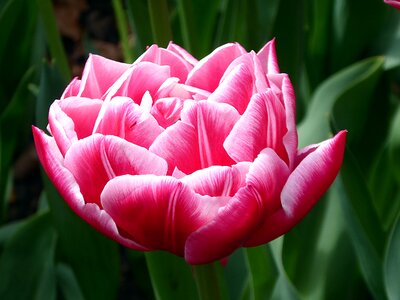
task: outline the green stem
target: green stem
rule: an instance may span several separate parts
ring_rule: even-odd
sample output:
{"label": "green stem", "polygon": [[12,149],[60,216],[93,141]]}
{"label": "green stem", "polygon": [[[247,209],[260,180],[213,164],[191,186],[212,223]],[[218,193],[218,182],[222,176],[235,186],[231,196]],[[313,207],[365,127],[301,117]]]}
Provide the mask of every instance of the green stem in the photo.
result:
{"label": "green stem", "polygon": [[220,300],[227,299],[227,292],[226,287],[223,280],[222,267],[219,262],[215,262],[217,263],[202,265],[194,266],[193,268],[195,280],[197,287],[199,298],[201,300],[209,300],[207,299]]}
{"label": "green stem", "polygon": [[70,81],[71,77],[71,73],[68,62],[60,36],[57,27],[56,20],[54,14],[52,5],[51,0],[37,0],[38,7],[42,18],[46,34],[48,45],[52,56],[55,60],[63,76],[66,81]]}
{"label": "green stem", "polygon": [[125,62],[130,64],[133,60],[133,52],[130,46],[129,42],[128,25],[126,16],[125,16],[121,0],[112,0],[112,3],[119,33],[120,40]]}
{"label": "green stem", "polygon": [[172,39],[172,33],[169,19],[169,15],[168,8],[166,0],[148,0],[148,6],[151,23],[154,42],[161,46],[166,46]]}

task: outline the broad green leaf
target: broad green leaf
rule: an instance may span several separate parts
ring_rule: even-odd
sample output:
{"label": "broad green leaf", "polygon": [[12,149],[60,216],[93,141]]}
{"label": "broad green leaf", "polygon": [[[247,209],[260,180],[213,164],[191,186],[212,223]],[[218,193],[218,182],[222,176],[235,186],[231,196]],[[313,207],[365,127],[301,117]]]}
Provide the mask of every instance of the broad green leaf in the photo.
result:
{"label": "broad green leaf", "polygon": [[393,167],[394,174],[398,184],[400,184],[400,105],[398,105],[394,116],[392,120],[391,128],[389,136],[388,144],[389,150],[388,148],[389,154],[389,160]]}
{"label": "broad green leaf", "polygon": [[170,20],[168,4],[166,0],[147,0],[152,31],[153,41],[157,44],[162,47],[166,47],[172,39],[172,34]]}
{"label": "broad green leaf", "polygon": [[[358,217],[355,209],[351,203],[351,198],[345,188],[344,183],[346,179],[342,179],[342,174],[335,182],[335,187],[332,192],[337,193],[337,197],[340,201],[343,211],[347,231],[352,241],[358,263],[366,283],[369,289],[376,299],[386,299],[386,296],[383,284],[383,273],[381,261],[375,245],[371,243],[371,236],[367,236],[372,232],[366,232]],[[379,236],[375,236],[374,238],[379,239],[383,238],[383,234]],[[372,226],[376,225],[372,219],[371,222]]]}
{"label": "broad green leaf", "polygon": [[4,225],[0,227],[0,250],[2,250],[7,241],[13,236],[24,223],[25,220],[20,220],[12,222],[11,222]]}
{"label": "broad green leaf", "polygon": [[25,222],[7,242],[0,260],[0,299],[7,299],[20,300],[31,299],[39,300],[56,299],[56,294],[54,275],[54,256],[57,237],[55,230],[51,225],[49,212],[38,215],[35,215]]}
{"label": "broad green leaf", "polygon": [[224,272],[229,294],[229,299],[235,300],[246,299],[250,299],[250,295],[245,294],[250,291],[249,286],[249,273],[248,269],[246,265],[245,256],[245,248],[239,248],[231,255],[230,255],[226,265],[224,267]]}
{"label": "broad green leaf", "polygon": [[156,300],[177,299],[198,299],[196,286],[195,284],[191,267],[181,258],[163,251],[154,251],[145,253],[148,268],[153,287],[154,295]]}
{"label": "broad green leaf", "polygon": [[393,226],[388,242],[385,258],[384,265],[384,278],[387,295],[389,300],[396,300],[400,299],[400,286],[399,282],[400,274],[400,220],[400,214],[399,214],[396,221]]}
{"label": "broad green leaf", "polygon": [[246,259],[249,271],[249,280],[251,297],[250,299],[256,300],[269,299],[273,291],[277,278],[278,273],[273,256],[272,255],[270,247],[263,245],[262,246],[251,248],[246,248]]}
{"label": "broad green leaf", "polygon": [[[348,67],[329,78],[320,85],[315,92],[311,101],[310,106],[304,119],[298,128],[299,134],[299,145],[302,147],[314,143],[318,143],[330,137],[330,120],[332,116],[332,110],[335,103],[342,99],[349,99],[348,96],[359,97],[368,97],[376,84],[382,71],[383,62],[383,58],[379,57],[374,57],[362,61]],[[349,132],[349,137],[351,140],[351,132]]]}
{"label": "broad green leaf", "polygon": [[72,268],[65,264],[59,263],[56,267],[57,283],[65,300],[84,300],[84,298]]}

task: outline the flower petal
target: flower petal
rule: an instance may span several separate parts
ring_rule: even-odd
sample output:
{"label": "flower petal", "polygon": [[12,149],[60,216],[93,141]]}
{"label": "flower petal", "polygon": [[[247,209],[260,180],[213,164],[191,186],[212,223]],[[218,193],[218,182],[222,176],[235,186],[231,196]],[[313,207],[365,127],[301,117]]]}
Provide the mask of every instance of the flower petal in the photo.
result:
{"label": "flower petal", "polygon": [[155,140],[150,150],[166,160],[169,166],[169,175],[176,167],[184,173],[189,174],[199,169],[205,168],[214,165],[230,165],[234,164],[233,160],[229,157],[223,147],[223,143],[239,116],[237,112],[234,108],[227,104],[203,101],[195,102],[183,109],[181,116],[182,121],[180,121],[168,128]]}
{"label": "flower petal", "polygon": [[254,233],[245,244],[245,246],[255,246],[266,243],[289,231],[295,225],[308,213],[332,183],[337,175],[342,162],[345,144],[346,135],[346,131],[341,131],[334,137],[316,146],[310,147],[306,153],[308,153],[289,177],[281,193],[281,198],[282,208],[266,218],[263,225]]}
{"label": "flower petal", "polygon": [[167,50],[171,51],[177,54],[183,58],[186,61],[193,66],[195,66],[198,62],[199,61],[195,58],[188,52],[183,48],[178,45],[177,45],[172,42],[170,42],[167,47]]}
{"label": "flower petal", "polygon": [[100,206],[100,195],[106,183],[111,179],[117,176],[127,174],[148,174],[165,175],[167,168],[166,162],[162,158],[158,157],[144,148],[130,143],[120,138],[113,136],[104,136],[99,134],[95,134],[87,138],[80,140],[72,145],[65,156],[64,165],[74,176],[80,188],[86,203],[95,203]]}
{"label": "flower petal", "polygon": [[101,201],[104,208],[111,216],[124,235],[134,240],[150,249],[166,250],[181,256],[182,257],[187,236],[206,222],[200,214],[198,200],[193,192],[183,184],[173,177],[166,176],[144,175],[133,176],[125,175],[113,179],[107,183],[101,196]]}
{"label": "flower petal", "polygon": [[59,102],[59,105],[62,111],[68,115],[72,120],[74,124],[74,129],[77,135],[78,139],[84,138],[92,134],[93,128],[97,117],[103,103],[103,101],[99,99],[93,99],[78,97],[69,97]]}
{"label": "flower petal", "polygon": [[180,118],[180,114],[183,107],[183,100],[179,98],[175,97],[170,97],[166,98],[158,99],[151,109],[151,113],[157,121],[160,126],[166,128],[177,122]]}
{"label": "flower petal", "polygon": [[275,39],[273,39],[267,43],[257,54],[257,55],[260,60],[264,70],[265,74],[280,73],[276,52],[275,43]]}
{"label": "flower petal", "polygon": [[147,148],[151,145],[154,140],[163,130],[158,124],[155,118],[150,113],[146,112],[137,104],[133,102],[133,100],[127,97],[115,97],[109,102],[102,119],[97,127],[96,132],[106,135],[114,135],[140,146]]}
{"label": "flower petal", "polygon": [[122,63],[111,60],[98,55],[90,54],[85,66],[82,76],[82,79],[80,85],[80,89],[77,96],[92,98],[101,98],[111,85],[116,81],[118,77],[122,75],[130,66],[129,64]]}
{"label": "flower petal", "polygon": [[235,125],[224,143],[224,147],[228,153],[236,162],[245,161],[253,161],[257,156],[261,150],[267,147],[275,150],[281,158],[287,161],[287,154],[282,141],[283,137],[287,132],[285,116],[285,112],[283,106],[275,94],[270,89],[265,93],[257,94],[253,96],[245,112]]}
{"label": "flower petal", "polygon": [[39,159],[43,166],[46,173],[62,197],[75,213],[99,231],[118,242],[128,247],[142,251],[148,250],[147,248],[120,235],[114,222],[109,215],[95,204],[86,204],[79,187],[70,171],[63,166],[63,158],[53,138],[48,136],[42,131],[35,127],[32,127],[36,147]]}
{"label": "flower petal", "polygon": [[241,115],[245,111],[248,104],[252,95],[253,89],[253,79],[250,71],[248,67],[244,64],[240,64],[235,67],[210,96],[209,95],[208,101],[213,101],[221,103],[226,103],[232,105]]}
{"label": "flower petal", "polygon": [[220,259],[230,254],[247,240],[248,236],[261,225],[266,215],[272,211],[276,211],[279,203],[279,194],[283,185],[287,178],[289,171],[285,163],[270,149],[264,149],[251,166],[246,177],[246,186],[239,189],[235,196],[223,207],[219,209],[218,214],[213,220],[189,236],[186,246],[185,257],[188,262],[192,264],[206,263],[218,259]]}
{"label": "flower petal", "polygon": [[77,96],[79,92],[81,81],[76,76],[68,85],[64,91],[60,99],[62,100],[63,99],[69,97]]}
{"label": "flower petal", "polygon": [[198,62],[189,74],[187,79],[186,84],[211,92],[215,90],[219,84],[220,80],[224,73],[227,68],[234,59],[241,55],[246,53],[245,49],[236,43],[230,43],[222,46],[216,49],[210,54]]}
{"label": "flower petal", "polygon": [[[211,167],[197,171],[181,178],[181,181],[189,187],[196,193],[202,195],[206,195],[214,197],[223,196],[233,196],[245,183],[245,170],[244,166],[240,167],[232,166],[234,167],[220,166],[211,166]],[[249,164],[246,164],[248,171]]]}

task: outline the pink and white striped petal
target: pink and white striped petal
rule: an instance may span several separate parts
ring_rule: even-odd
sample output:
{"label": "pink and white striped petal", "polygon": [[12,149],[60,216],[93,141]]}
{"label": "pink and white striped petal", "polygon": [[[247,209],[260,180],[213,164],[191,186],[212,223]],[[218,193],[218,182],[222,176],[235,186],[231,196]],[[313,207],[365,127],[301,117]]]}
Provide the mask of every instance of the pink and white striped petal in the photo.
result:
{"label": "pink and white striped petal", "polygon": [[95,134],[73,144],[65,155],[64,165],[73,175],[80,188],[86,203],[95,203],[101,207],[100,200],[100,195],[106,183],[114,177],[126,174],[148,174],[165,175],[167,170],[166,162],[146,149],[128,142],[120,138],[113,136],[106,136],[99,134]]}
{"label": "pink and white striped petal", "polygon": [[113,179],[107,183],[101,196],[101,203],[107,213],[113,218],[121,232],[127,237],[150,249],[166,250],[181,256],[183,255],[187,236],[204,224],[207,220],[200,214],[199,205],[199,200],[191,190],[175,178],[168,176],[142,175],[133,176],[125,175]]}
{"label": "pink and white striped petal", "polygon": [[273,39],[267,43],[257,54],[258,57],[263,67],[265,74],[269,74],[280,73],[277,57],[276,52],[275,43],[275,39]]}

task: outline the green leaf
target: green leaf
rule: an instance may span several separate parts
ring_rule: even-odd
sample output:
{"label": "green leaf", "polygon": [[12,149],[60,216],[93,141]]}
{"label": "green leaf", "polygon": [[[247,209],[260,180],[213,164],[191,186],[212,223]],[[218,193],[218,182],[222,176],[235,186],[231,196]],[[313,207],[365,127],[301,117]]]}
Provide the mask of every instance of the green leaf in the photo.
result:
{"label": "green leaf", "polygon": [[198,299],[196,286],[194,280],[191,268],[183,259],[172,254],[162,251],[153,251],[145,253],[147,264],[153,287],[154,295],[156,300],[173,299]]}
{"label": "green leaf", "polygon": [[249,279],[251,294],[251,299],[257,300],[266,299],[270,298],[274,288],[277,278],[278,273],[273,256],[272,255],[270,247],[263,245],[262,246],[251,248],[246,248],[246,255],[250,278]]}
{"label": "green leaf", "polygon": [[[374,57],[362,61],[348,67],[329,78],[320,85],[313,95],[306,117],[298,127],[299,135],[299,145],[302,147],[314,143],[318,143],[330,137],[330,121],[334,104],[338,101],[344,102],[351,97],[360,97],[360,100],[369,95],[373,90],[382,71],[382,67],[384,61],[382,57]],[[349,138],[351,139],[351,132],[349,132]]]}
{"label": "green leaf", "polygon": [[56,295],[54,276],[54,256],[57,236],[55,231],[50,222],[49,213],[32,216],[8,241],[5,246],[3,254],[0,261],[0,298],[17,300],[34,299],[40,300],[55,299]]}
{"label": "green leaf", "polygon": [[396,221],[393,226],[388,242],[384,263],[384,276],[385,286],[388,297],[388,299],[392,300],[396,300],[400,299],[400,287],[399,283],[400,273],[400,220],[400,214],[399,214]]}
{"label": "green leaf", "polygon": [[[371,231],[367,232],[362,226],[366,224],[362,224],[357,216],[357,211],[351,204],[351,196],[349,196],[343,184],[346,179],[342,179],[341,175],[335,182],[333,192],[338,194],[336,196],[340,201],[344,215],[346,227],[356,253],[357,260],[361,271],[369,289],[376,299],[386,299],[386,296],[383,284],[383,273],[382,266],[379,254],[376,249],[376,245],[371,242]],[[370,220],[370,224],[375,227],[376,223],[372,220]],[[376,239],[382,239],[383,235],[375,236]]]}
{"label": "green leaf", "polygon": [[400,184],[400,105],[398,105],[394,116],[392,120],[391,128],[389,136],[388,144],[388,148],[390,164],[392,164],[394,174],[398,184]]}
{"label": "green leaf", "polygon": [[57,281],[58,285],[65,300],[84,300],[84,298],[80,288],[76,277],[71,267],[63,263],[59,263],[56,267],[56,271]]}
{"label": "green leaf", "polygon": [[166,47],[173,38],[171,28],[169,12],[168,5],[166,0],[147,0],[151,25],[153,38],[154,43],[155,43],[162,47]]}
{"label": "green leaf", "polygon": [[11,101],[0,116],[0,197],[1,201],[0,206],[0,224],[4,221],[6,213],[6,205],[5,200],[7,199],[6,194],[9,172],[16,147],[29,136],[27,129],[29,130],[32,119],[31,113],[34,102],[32,95],[28,88],[29,84],[35,79],[35,68],[30,68],[21,79]]}

